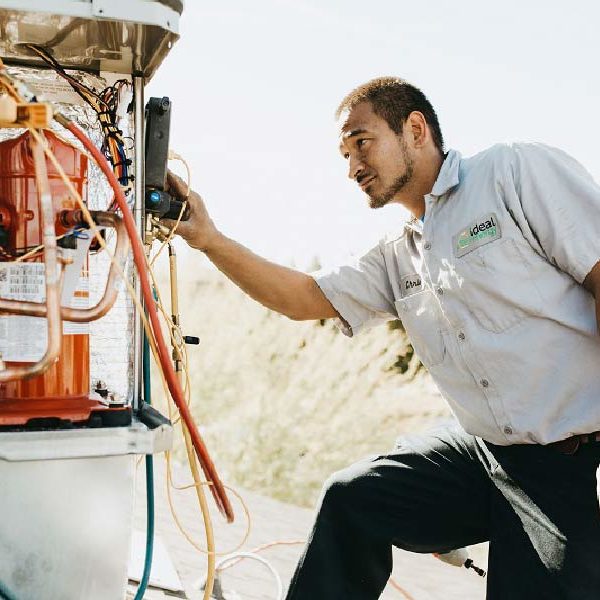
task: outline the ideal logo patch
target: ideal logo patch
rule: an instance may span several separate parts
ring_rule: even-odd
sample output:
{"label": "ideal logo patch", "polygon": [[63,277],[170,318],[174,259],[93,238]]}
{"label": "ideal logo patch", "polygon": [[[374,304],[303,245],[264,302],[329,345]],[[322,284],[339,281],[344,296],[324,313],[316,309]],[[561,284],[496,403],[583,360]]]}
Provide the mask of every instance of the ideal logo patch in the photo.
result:
{"label": "ideal logo patch", "polygon": [[405,297],[421,291],[422,291],[422,281],[421,276],[415,273],[401,278],[401,297]]}
{"label": "ideal logo patch", "polygon": [[496,214],[492,213],[479,219],[470,225],[465,229],[453,237],[454,253],[456,257],[461,257],[478,248],[494,241],[501,237],[501,229]]}

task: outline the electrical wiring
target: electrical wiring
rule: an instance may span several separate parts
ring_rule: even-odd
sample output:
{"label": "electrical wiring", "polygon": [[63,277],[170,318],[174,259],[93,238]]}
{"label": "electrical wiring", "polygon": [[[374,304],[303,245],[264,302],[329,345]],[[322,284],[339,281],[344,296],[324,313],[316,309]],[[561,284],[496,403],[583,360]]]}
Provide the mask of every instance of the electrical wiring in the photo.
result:
{"label": "electrical wiring", "polygon": [[[255,547],[247,552],[254,554],[276,546],[287,545],[285,546],[298,545],[304,545],[306,542],[306,540],[284,540],[280,541],[275,541]],[[228,569],[234,566],[244,559],[242,555],[235,560],[232,560],[231,563],[221,567],[217,570],[222,571]]]}
{"label": "electrical wiring", "polygon": [[188,427],[194,443],[194,447],[207,478],[212,482],[211,491],[217,505],[230,523],[233,519],[233,513],[225,491],[214,466],[183,397],[183,393],[171,364],[169,354],[160,327],[160,323],[145,269],[146,257],[123,192],[105,158],[101,153],[74,123],[57,113],[54,117],[78,138],[90,151],[113,187],[119,207],[123,213],[124,223],[129,235],[135,262],[138,272],[143,295],[146,301],[161,364],[164,370],[171,395]]}
{"label": "electrical wiring", "polygon": [[205,533],[207,548],[207,581],[204,592],[204,600],[210,600],[214,586],[216,570],[215,557],[215,547],[214,532],[207,502],[203,487],[199,485],[200,477],[195,455],[189,433],[186,428],[185,423],[182,422],[182,426],[189,466],[194,480],[194,485],[199,503],[204,524]]}
{"label": "electrical wiring", "polygon": [[95,111],[101,127],[103,138],[102,151],[111,164],[114,172],[126,195],[130,192],[133,178],[130,172],[131,160],[127,155],[122,131],[118,128],[119,110],[120,101],[124,96],[124,92],[129,92],[130,82],[122,78],[100,92],[98,92],[86,86],[68,73],[44,47],[34,44],[25,45],[40,58],[61,77],[65,79],[82,99]]}
{"label": "electrical wiring", "polygon": [[[45,244],[41,244],[28,251],[24,254],[13,257],[14,262],[21,262],[29,259],[34,258],[41,254],[45,247]],[[72,235],[77,235],[78,232],[83,231],[83,229],[80,228],[69,231],[55,238],[56,242]]]}
{"label": "electrical wiring", "polygon": [[172,240],[181,221],[184,214],[186,207],[185,202],[182,206],[177,219],[173,226],[169,231],[157,253],[155,254],[150,262],[150,266],[153,266],[155,262],[158,258],[164,249]]}
{"label": "electrical wiring", "polygon": [[[245,553],[238,553],[234,551],[227,559],[219,562],[216,567],[217,572],[219,573],[234,566],[246,558],[255,557],[258,553],[270,548],[283,545],[301,545],[306,543],[306,540],[283,540],[281,541],[276,541],[261,545],[254,548]],[[397,582],[394,578],[390,577],[388,581],[389,585],[404,596],[405,600],[416,600],[410,593],[397,583]]]}
{"label": "electrical wiring", "polygon": [[229,560],[244,559],[251,559],[261,563],[267,567],[273,576],[275,580],[277,588],[277,594],[276,596],[277,600],[283,600],[283,585],[279,574],[269,561],[258,555],[248,552],[239,552],[225,558],[218,563],[217,570],[222,570]]}
{"label": "electrical wiring", "polygon": [[[215,542],[212,521],[203,487],[200,485],[201,481],[198,467],[189,430],[182,420],[181,426],[186,448],[188,463],[194,482],[196,494],[199,504],[204,524],[206,542],[208,551],[207,562],[207,581],[204,592],[204,600],[210,600],[215,582]],[[182,368],[184,356],[183,347],[183,338],[180,327],[179,304],[177,277],[177,266],[176,255],[173,247],[169,243],[169,262],[171,305],[171,334],[175,370],[181,385],[183,376]],[[191,397],[190,388],[187,384],[184,390],[185,400],[189,407]]]}
{"label": "electrical wiring", "polygon": [[[186,203],[184,202],[177,219],[164,240],[158,251],[151,260],[150,265],[152,266],[163,251],[165,247],[169,244],[175,235],[186,208]],[[169,160],[177,160],[183,163],[185,167],[187,176],[185,200],[187,200],[190,194],[191,188],[191,170],[186,160],[176,152],[169,150],[168,156]]]}
{"label": "electrical wiring", "polygon": [[[195,483],[183,486],[177,486],[173,484],[171,460],[170,452],[166,452],[165,456],[167,463],[167,497],[172,515],[176,525],[181,533],[190,544],[198,551],[204,554],[208,554],[208,550],[197,544],[183,525],[175,508],[171,490],[186,490],[195,487]],[[233,550],[224,552],[222,551],[214,552],[215,556],[224,556],[237,551],[246,543],[251,531],[251,518],[249,510],[241,495],[232,487],[224,485],[225,489],[238,499],[245,514],[247,525],[244,535],[241,541]],[[212,482],[204,481],[200,485],[212,487]]]}

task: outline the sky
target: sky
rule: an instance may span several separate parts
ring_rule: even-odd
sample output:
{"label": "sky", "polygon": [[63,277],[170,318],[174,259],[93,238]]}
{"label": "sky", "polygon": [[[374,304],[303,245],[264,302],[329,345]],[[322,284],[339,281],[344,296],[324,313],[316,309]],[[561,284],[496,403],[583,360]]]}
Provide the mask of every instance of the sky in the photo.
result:
{"label": "sky", "polygon": [[[315,257],[324,265],[336,263],[373,245],[379,238],[401,226],[407,215],[399,204],[372,211],[357,185],[347,178],[345,161],[340,157],[333,111],[348,91],[375,76],[400,75],[423,90],[437,111],[447,148],[455,148],[467,157],[501,141],[538,141],[557,146],[576,157],[600,182],[600,152],[596,144],[600,136],[600,37],[597,32],[600,4],[591,0],[415,1],[387,0],[187,0],[180,24],[181,36],[147,88],[147,96],[169,96],[173,103],[171,147],[187,159],[192,169],[192,187],[202,195],[219,229],[268,259],[306,269],[313,265]],[[182,250],[185,265],[202,263],[198,252]]]}

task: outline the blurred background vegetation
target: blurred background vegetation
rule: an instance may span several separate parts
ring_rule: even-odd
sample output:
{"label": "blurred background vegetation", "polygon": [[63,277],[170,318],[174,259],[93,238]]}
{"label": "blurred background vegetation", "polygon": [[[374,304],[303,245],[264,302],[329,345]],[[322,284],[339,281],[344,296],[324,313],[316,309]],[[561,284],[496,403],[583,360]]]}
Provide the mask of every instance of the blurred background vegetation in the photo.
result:
{"label": "blurred background vegetation", "polygon": [[[200,336],[200,346],[188,346],[192,411],[224,481],[304,506],[313,506],[324,481],[329,474],[366,455],[387,452],[402,432],[417,431],[450,419],[449,411],[409,343],[399,320],[349,339],[339,332],[332,321],[295,322],[264,308],[247,297],[217,271],[199,270],[180,282],[181,319],[185,335]],[[165,398],[156,372],[153,379],[155,399]],[[183,459],[183,448],[178,438],[174,457]],[[164,300],[168,305],[168,285],[162,285]]]}

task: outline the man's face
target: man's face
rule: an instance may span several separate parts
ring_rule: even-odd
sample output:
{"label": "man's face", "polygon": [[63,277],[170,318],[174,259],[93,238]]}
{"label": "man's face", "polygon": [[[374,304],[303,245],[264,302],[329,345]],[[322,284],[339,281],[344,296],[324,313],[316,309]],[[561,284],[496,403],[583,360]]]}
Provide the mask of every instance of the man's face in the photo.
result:
{"label": "man's face", "polygon": [[394,132],[383,118],[374,113],[370,102],[365,101],[358,104],[351,110],[342,113],[340,117],[340,152],[348,162],[348,176],[356,181],[369,198],[370,208],[380,208],[392,201],[412,180],[414,172],[414,164],[404,137]]}

